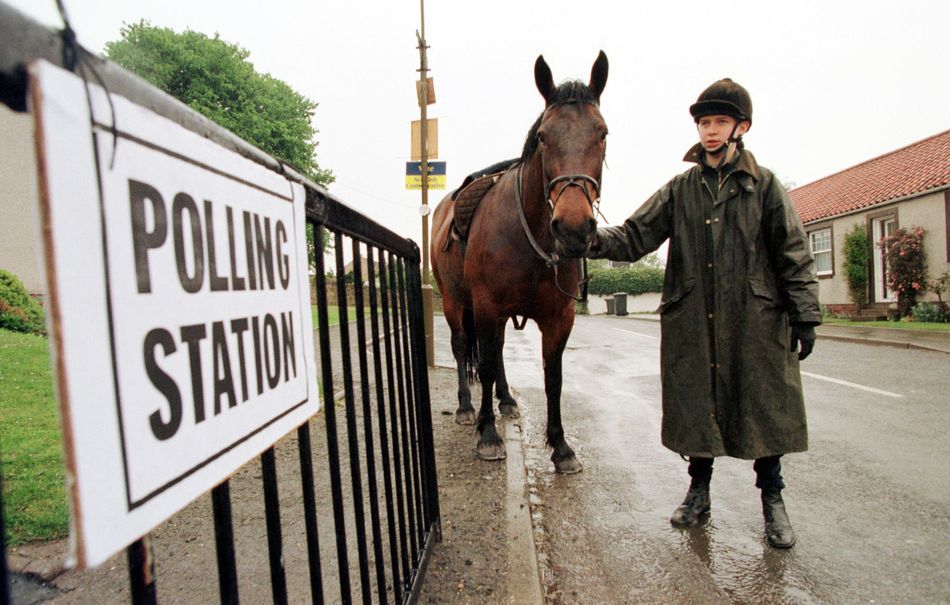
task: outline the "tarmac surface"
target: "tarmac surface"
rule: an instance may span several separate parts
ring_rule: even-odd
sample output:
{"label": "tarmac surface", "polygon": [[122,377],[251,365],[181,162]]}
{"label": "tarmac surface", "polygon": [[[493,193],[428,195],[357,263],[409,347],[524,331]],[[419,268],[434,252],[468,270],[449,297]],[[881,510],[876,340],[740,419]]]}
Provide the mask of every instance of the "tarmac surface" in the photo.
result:
{"label": "tarmac surface", "polygon": [[[578,592],[565,591],[564,574],[572,574],[556,559],[558,549],[584,549],[585,537],[576,532],[586,526],[571,519],[595,517],[603,540],[619,539],[631,513],[620,512],[624,505],[610,485],[587,485],[586,494],[605,496],[592,510],[572,509],[553,524],[558,491],[567,494],[571,479],[548,472],[543,443],[538,443],[538,429],[543,427],[543,409],[526,410],[529,417],[499,422],[506,439],[507,459],[501,463],[484,463],[474,458],[474,429],[453,424],[456,401],[455,369],[448,342],[448,329],[441,317],[435,318],[436,366],[430,380],[435,430],[444,538],[433,550],[420,602],[441,603],[585,603]],[[75,589],[83,582],[74,572],[64,572],[56,548],[29,547],[19,549],[11,555],[15,603],[90,602],[83,599],[71,599],[56,586],[57,578],[75,596],[96,594]],[[652,565],[671,564],[670,557],[694,558],[713,570],[711,577],[690,567],[695,586],[707,597],[719,602],[750,602],[740,593],[730,593],[707,582],[726,572],[730,554],[741,557],[743,550],[756,550],[758,542],[750,541],[727,546],[725,556],[717,542],[726,532],[682,533],[679,547],[655,551]],[[819,327],[819,345],[826,339],[940,353],[935,359],[950,353],[950,333],[836,326]],[[611,602],[688,602],[672,576],[665,592],[645,594]],[[791,594],[758,596],[777,602],[819,602],[824,600],[806,584],[797,593],[793,583]],[[766,550],[759,571],[764,574],[791,573],[788,560]],[[595,449],[608,443],[616,427],[600,433],[605,442],[575,447],[584,460],[591,460]],[[895,533],[893,549],[899,556],[930,531],[925,525],[909,543]],[[636,315],[611,319],[630,328],[658,319],[657,315]],[[543,394],[519,387],[511,370],[508,376],[519,402],[526,397],[543,401]],[[633,513],[664,521],[671,511],[634,509]],[[120,555],[110,586],[127,584]],[[581,585],[605,586],[607,574],[593,574]],[[937,466],[923,472],[937,483],[946,478]],[[592,563],[603,566],[631,563],[607,558]],[[928,570],[949,585],[945,568]],[[669,488],[676,505],[681,487],[678,482]],[[718,527],[727,527],[732,521],[722,512]],[[913,521],[913,510],[892,511]],[[936,514],[939,528],[946,524],[945,511]],[[746,520],[738,521],[744,532],[755,526]],[[875,510],[874,514],[887,520],[887,509]],[[589,468],[581,476],[594,479],[594,469]],[[733,472],[725,464],[716,476]],[[852,602],[831,597],[832,602]],[[846,586],[848,577],[838,578]]]}
{"label": "tarmac surface", "polygon": [[683,531],[670,526],[668,518],[687,490],[686,464],[659,444],[659,327],[656,322],[604,316],[578,318],[566,355],[562,410],[567,438],[586,468],[573,477],[554,474],[543,436],[545,409],[537,330],[509,331],[505,341],[508,378],[522,409],[529,495],[543,592],[547,603],[776,603],[943,602],[950,600],[950,577],[950,556],[942,538],[950,527],[950,492],[942,465],[920,464],[923,460],[949,457],[946,355],[929,342],[897,341],[884,348],[880,335],[864,332],[835,339],[821,334],[815,352],[802,366],[811,437],[810,451],[783,457],[787,504],[800,541],[791,551],[774,550],[764,543],[759,502],[750,462],[725,458],[717,460],[713,481],[713,510],[700,526]]}

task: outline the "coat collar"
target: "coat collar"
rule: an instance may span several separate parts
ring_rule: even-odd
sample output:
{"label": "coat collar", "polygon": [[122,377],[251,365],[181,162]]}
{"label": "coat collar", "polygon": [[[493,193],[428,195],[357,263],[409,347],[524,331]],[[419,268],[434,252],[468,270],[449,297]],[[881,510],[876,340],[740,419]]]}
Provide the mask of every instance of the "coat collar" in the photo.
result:
{"label": "coat collar", "polygon": [[[751,176],[753,180],[758,181],[760,177],[758,166],[754,156],[747,150],[742,150],[739,154],[738,159],[732,171],[743,172]],[[701,143],[697,143],[689,149],[683,159],[683,161],[690,162],[703,166],[702,159],[704,152]]]}

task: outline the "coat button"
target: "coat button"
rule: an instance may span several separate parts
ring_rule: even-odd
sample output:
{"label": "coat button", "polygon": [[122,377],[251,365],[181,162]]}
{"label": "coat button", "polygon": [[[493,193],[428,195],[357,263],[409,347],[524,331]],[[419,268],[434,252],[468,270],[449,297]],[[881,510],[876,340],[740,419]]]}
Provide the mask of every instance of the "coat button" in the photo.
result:
{"label": "coat button", "polygon": [[713,319],[714,317],[715,316],[711,313],[706,316],[710,319]]}
{"label": "coat button", "polygon": [[730,193],[735,193],[735,188],[730,188]]}
{"label": "coat button", "polygon": [[718,223],[720,220],[719,218],[715,218],[713,221],[714,223]]}
{"label": "coat button", "polygon": [[708,263],[707,266],[707,268],[711,268],[713,267],[713,263]]}
{"label": "coat button", "polygon": [[707,224],[711,224],[711,220],[710,219],[706,219],[705,222]]}

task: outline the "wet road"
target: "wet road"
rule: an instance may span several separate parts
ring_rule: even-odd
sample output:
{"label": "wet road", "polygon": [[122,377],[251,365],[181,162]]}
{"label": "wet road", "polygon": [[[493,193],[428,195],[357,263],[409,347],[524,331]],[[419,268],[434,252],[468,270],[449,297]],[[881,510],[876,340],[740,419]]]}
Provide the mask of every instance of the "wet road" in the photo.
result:
{"label": "wet road", "polygon": [[681,531],[670,526],[668,517],[684,496],[688,483],[685,462],[660,445],[659,323],[603,316],[578,318],[565,358],[562,414],[567,437],[586,469],[573,476],[555,475],[544,440],[545,404],[540,359],[540,336],[532,323],[523,333],[508,328],[506,354],[509,381],[521,405],[528,449],[526,454],[535,532],[546,595],[555,603],[950,603],[950,418],[950,356],[939,353],[821,340],[802,368],[810,433],[810,451],[783,457],[786,502],[799,542],[789,551],[772,550],[764,541],[759,498],[750,461],[717,458],[712,485],[712,512],[704,526]]}

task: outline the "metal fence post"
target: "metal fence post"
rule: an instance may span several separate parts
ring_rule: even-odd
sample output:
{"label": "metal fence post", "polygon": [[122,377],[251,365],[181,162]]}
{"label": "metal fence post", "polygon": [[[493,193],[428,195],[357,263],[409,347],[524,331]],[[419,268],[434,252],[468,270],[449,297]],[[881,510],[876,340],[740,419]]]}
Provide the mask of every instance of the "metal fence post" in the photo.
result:
{"label": "metal fence post", "polygon": [[131,599],[132,605],[157,605],[157,596],[155,582],[153,553],[149,537],[146,535],[132,544],[127,549],[127,556],[130,580]]}

